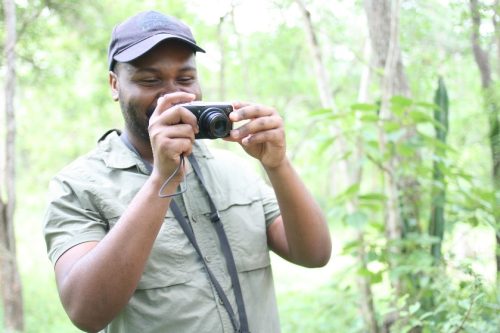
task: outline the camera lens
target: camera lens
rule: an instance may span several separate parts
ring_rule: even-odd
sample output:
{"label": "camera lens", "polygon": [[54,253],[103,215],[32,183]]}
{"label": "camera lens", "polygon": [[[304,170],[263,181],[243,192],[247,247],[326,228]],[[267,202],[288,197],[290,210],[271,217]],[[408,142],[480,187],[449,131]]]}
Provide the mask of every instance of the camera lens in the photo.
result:
{"label": "camera lens", "polygon": [[224,111],[219,108],[212,107],[205,110],[202,114],[199,119],[199,124],[200,128],[204,130],[208,134],[210,138],[220,138],[228,136],[230,129],[230,121],[224,112]]}

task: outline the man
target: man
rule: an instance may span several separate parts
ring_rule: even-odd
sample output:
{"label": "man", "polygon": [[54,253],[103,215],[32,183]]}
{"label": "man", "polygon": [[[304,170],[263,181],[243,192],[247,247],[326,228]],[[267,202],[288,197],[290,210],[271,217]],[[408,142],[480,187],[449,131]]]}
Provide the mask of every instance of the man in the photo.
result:
{"label": "man", "polygon": [[[108,56],[110,85],[113,99],[119,102],[125,121],[124,132],[110,131],[100,141],[96,149],[72,163],[58,174],[50,184],[51,199],[45,219],[45,235],[50,259],[54,262],[57,284],[63,305],[74,324],[84,331],[127,332],[280,332],[268,250],[270,249],[291,262],[310,267],[324,266],[330,258],[331,243],[325,219],[320,209],[299,178],[286,156],[283,122],[276,110],[267,106],[238,102],[232,103],[234,110],[229,116],[232,122],[247,121],[244,125],[231,131],[226,140],[239,143],[247,153],[260,161],[268,176],[273,188],[266,185],[242,162],[224,154],[213,154],[195,136],[199,131],[196,116],[180,104],[202,100],[195,62],[196,52],[205,52],[196,43],[189,28],[177,19],[155,12],[143,12],[128,19],[113,30]],[[181,163],[185,157],[190,157],[190,162]],[[192,232],[194,241],[187,237]]]}

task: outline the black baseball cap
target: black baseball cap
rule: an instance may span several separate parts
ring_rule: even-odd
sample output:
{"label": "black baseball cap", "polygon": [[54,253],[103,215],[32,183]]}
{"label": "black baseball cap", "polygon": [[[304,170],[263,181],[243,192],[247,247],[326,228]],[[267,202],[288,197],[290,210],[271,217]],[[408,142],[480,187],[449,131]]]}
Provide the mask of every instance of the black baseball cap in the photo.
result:
{"label": "black baseball cap", "polygon": [[196,52],[206,52],[202,48],[197,45],[189,27],[178,19],[155,11],[146,11],[138,14],[117,25],[113,30],[108,50],[108,60],[109,70],[112,70],[116,62],[129,62],[141,56],[150,50],[160,42],[169,39],[176,39],[184,42]]}

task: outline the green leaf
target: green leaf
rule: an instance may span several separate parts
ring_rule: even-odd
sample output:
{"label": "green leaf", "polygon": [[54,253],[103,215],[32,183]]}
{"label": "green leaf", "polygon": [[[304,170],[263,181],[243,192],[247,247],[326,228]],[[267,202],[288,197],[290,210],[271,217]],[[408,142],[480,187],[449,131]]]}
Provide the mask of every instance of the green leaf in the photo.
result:
{"label": "green leaf", "polygon": [[434,312],[428,312],[424,313],[421,317],[420,315],[419,320],[423,321],[425,319],[434,315]]}
{"label": "green leaf", "polygon": [[360,195],[359,194],[359,199],[363,201],[379,201],[383,202],[384,201],[387,199],[386,195],[382,193],[368,193]]}
{"label": "green leaf", "polygon": [[410,99],[406,97],[402,96],[393,96],[390,101],[392,105],[400,107],[408,107],[412,105],[413,103],[414,102]]}
{"label": "green leaf", "polygon": [[439,106],[435,105],[437,104],[426,102],[415,102],[414,105],[417,106],[428,109],[432,109],[432,110]]}
{"label": "green leaf", "polygon": [[345,254],[350,253],[356,251],[360,244],[360,242],[356,240],[347,243],[343,246],[342,251]]}
{"label": "green leaf", "polygon": [[348,187],[342,194],[342,196],[350,197],[359,192],[359,186],[360,186],[359,182]]}
{"label": "green leaf", "polygon": [[392,131],[386,135],[386,138],[388,141],[395,142],[399,141],[402,138],[407,134],[406,130],[403,128],[400,129],[396,131]]}
{"label": "green leaf", "polygon": [[320,116],[331,115],[333,113],[331,109],[325,108],[320,108],[322,109],[317,109],[310,111],[310,115],[313,116]]}
{"label": "green leaf", "polygon": [[410,314],[413,314],[417,312],[421,307],[421,306],[420,302],[416,302],[416,303],[410,306],[409,309],[408,308]]}
{"label": "green leaf", "polygon": [[470,300],[468,299],[462,299],[464,300],[460,300],[459,299],[458,304],[462,309],[467,310],[470,308],[471,304]]}
{"label": "green leaf", "polygon": [[375,104],[358,103],[356,104],[351,105],[351,109],[354,111],[378,111],[379,107],[379,106]]}
{"label": "green leaf", "polygon": [[370,277],[370,281],[372,285],[375,284],[379,283],[383,281],[383,276],[382,272],[377,272],[375,273],[371,272]]}
{"label": "green leaf", "polygon": [[389,133],[402,130],[402,127],[400,123],[393,121],[387,121],[383,123],[383,128],[387,134],[388,133]]}
{"label": "green leaf", "polygon": [[357,229],[362,229],[366,224],[368,220],[367,215],[360,211],[358,211],[351,214],[347,215],[346,220],[347,224]]}
{"label": "green leaf", "polygon": [[409,114],[410,118],[415,122],[413,123],[433,123],[435,122],[433,118],[428,114],[422,111],[416,110],[412,110]]}
{"label": "green leaf", "polygon": [[379,116],[376,114],[364,113],[366,114],[362,114],[360,118],[362,122],[367,122],[371,123],[376,122],[379,120]]}
{"label": "green leaf", "polygon": [[330,137],[323,140],[316,150],[317,150],[318,157],[319,156],[323,156],[327,155],[325,153],[327,150],[328,149],[332,147],[335,140],[334,138]]}

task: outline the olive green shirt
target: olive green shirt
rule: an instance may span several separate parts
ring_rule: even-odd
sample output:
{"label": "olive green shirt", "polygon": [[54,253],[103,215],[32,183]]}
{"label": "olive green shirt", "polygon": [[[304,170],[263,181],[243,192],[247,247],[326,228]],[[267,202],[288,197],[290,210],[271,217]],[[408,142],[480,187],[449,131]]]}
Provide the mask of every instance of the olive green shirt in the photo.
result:
{"label": "olive green shirt", "polygon": [[[209,192],[218,210],[234,256],[242,290],[251,333],[271,333],[280,331],[278,314],[265,228],[279,216],[279,210],[273,190],[242,161],[230,153],[210,152],[206,146],[197,141],[193,150],[206,181]],[[150,332],[167,333],[234,332],[228,315],[209,279],[197,254],[170,210],[168,210],[137,288],[128,304],[103,332]],[[112,132],[99,142],[96,149],[67,166],[51,182],[49,188],[50,200],[44,220],[44,231],[49,257],[54,264],[65,251],[78,244],[103,239],[109,229],[113,228],[130,202],[148,178],[148,170],[141,159],[126,147],[116,132]],[[195,174],[190,169],[186,175],[187,191],[175,199],[191,225],[206,262],[222,286],[236,314],[237,310],[230,278],[216,232],[209,219],[210,208],[207,199]]]}

